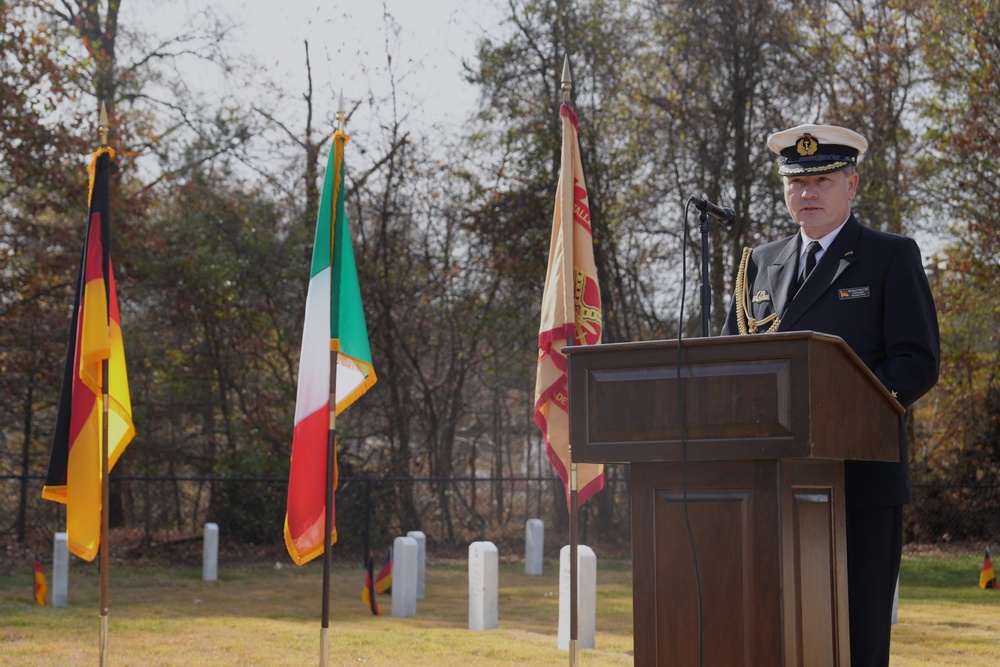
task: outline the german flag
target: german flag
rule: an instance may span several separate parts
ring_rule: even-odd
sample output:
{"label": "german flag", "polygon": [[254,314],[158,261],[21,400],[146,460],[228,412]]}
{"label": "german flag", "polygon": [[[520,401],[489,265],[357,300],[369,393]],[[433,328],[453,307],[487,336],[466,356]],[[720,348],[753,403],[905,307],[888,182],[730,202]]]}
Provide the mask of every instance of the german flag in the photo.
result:
{"label": "german flag", "polygon": [[375,592],[380,594],[385,593],[391,590],[392,582],[392,549],[390,548],[387,553],[386,558],[375,579],[374,588]]}
{"label": "german flag", "polygon": [[376,598],[376,592],[374,584],[373,567],[373,560],[370,556],[366,562],[366,575],[362,599],[364,603],[370,610],[372,614],[377,616],[382,615],[381,610]]}
{"label": "german flag", "polygon": [[979,587],[983,589],[996,589],[1000,588],[1000,584],[995,575],[991,561],[989,548],[987,547],[981,572],[979,583]]}
{"label": "german flag", "polygon": [[[78,275],[57,418],[46,479],[42,494],[44,498],[65,504],[69,550],[84,560],[93,561],[100,547],[102,487],[101,453],[105,411],[107,417],[109,471],[135,435],[117,297],[110,252],[110,175],[113,150],[106,147],[94,152],[88,171],[90,176],[89,205],[82,255]],[[106,379],[102,371],[105,361],[108,371]]]}
{"label": "german flag", "polygon": [[38,554],[35,554],[34,577],[34,596],[37,605],[42,606],[46,605],[47,591],[47,582],[43,567],[42,562]]}

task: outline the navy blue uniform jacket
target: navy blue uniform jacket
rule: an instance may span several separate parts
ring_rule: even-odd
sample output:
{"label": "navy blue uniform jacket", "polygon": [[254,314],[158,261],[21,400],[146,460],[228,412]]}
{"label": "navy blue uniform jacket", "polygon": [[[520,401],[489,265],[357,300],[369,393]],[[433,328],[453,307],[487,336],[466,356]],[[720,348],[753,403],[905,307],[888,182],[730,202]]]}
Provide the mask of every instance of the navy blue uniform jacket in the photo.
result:
{"label": "navy blue uniform jacket", "polygon": [[[775,312],[781,317],[777,332],[807,330],[840,336],[905,408],[934,386],[939,372],[940,345],[936,311],[917,245],[912,239],[863,227],[852,214],[798,293],[794,293],[799,249],[798,234],[754,248],[747,267],[747,283],[758,298],[751,304],[753,318],[760,320]],[[905,430],[900,419],[900,463],[847,461],[845,465],[846,505],[850,510],[903,504],[910,501],[910,482]],[[739,334],[735,304],[741,293],[734,296],[722,335]]]}

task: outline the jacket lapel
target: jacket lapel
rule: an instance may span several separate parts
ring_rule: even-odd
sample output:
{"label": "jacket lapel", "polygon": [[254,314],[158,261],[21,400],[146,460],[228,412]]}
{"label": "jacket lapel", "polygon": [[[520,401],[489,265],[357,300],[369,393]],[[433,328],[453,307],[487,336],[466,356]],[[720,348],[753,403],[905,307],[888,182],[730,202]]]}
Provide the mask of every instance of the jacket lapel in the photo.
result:
{"label": "jacket lapel", "polygon": [[768,283],[770,287],[774,310],[780,317],[784,312],[791,298],[796,273],[799,243],[798,241],[799,235],[789,238],[785,246],[771,265],[767,267],[768,277]]}
{"label": "jacket lapel", "polygon": [[862,228],[852,214],[831,245],[826,251],[807,281],[789,303],[779,326],[779,331],[792,330],[797,321],[833,284],[857,259],[855,251]]}

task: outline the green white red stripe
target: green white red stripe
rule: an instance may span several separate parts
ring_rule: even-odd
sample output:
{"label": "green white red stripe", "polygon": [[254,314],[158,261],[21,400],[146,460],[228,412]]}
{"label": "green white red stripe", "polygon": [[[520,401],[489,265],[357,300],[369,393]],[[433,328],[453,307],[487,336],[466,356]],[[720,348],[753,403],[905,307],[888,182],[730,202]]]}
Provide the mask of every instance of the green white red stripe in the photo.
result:
{"label": "green white red stripe", "polygon": [[[300,565],[323,553],[327,456],[331,417],[330,413],[331,367],[336,367],[335,414],[339,414],[370,388],[376,382],[344,201],[344,149],[349,137],[339,130],[334,136],[334,145],[328,162],[318,216],[302,337],[285,529],[286,546],[293,560]],[[335,522],[331,543],[336,542]],[[336,464],[333,472],[336,489]]]}

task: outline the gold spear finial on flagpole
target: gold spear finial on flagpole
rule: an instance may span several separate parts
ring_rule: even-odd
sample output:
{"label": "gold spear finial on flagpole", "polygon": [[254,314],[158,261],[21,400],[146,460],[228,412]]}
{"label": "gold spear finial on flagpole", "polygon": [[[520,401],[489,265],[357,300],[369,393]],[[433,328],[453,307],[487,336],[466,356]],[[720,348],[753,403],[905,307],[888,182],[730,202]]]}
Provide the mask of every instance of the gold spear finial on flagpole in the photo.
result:
{"label": "gold spear finial on flagpole", "polygon": [[568,104],[570,101],[572,86],[572,80],[570,72],[568,53],[564,57],[564,61],[561,80],[561,87],[563,95],[563,102]]}
{"label": "gold spear finial on flagpole", "polygon": [[99,116],[99,139],[101,147],[105,147],[108,145],[109,129],[108,117],[107,114],[106,107],[103,101],[100,103]]}
{"label": "gold spear finial on flagpole", "polygon": [[346,130],[346,111],[344,105],[343,93],[341,89],[339,97],[338,108],[336,113],[337,125],[337,129],[342,132]]}

